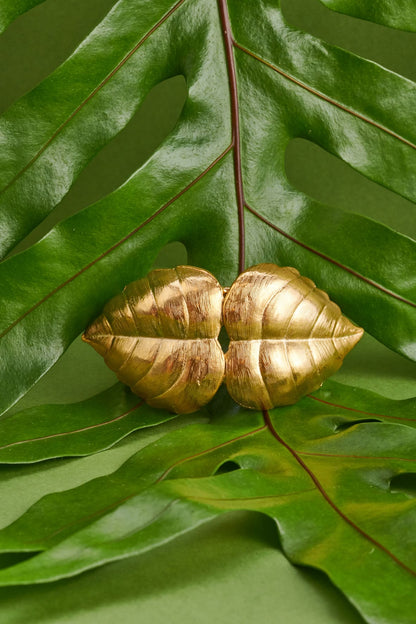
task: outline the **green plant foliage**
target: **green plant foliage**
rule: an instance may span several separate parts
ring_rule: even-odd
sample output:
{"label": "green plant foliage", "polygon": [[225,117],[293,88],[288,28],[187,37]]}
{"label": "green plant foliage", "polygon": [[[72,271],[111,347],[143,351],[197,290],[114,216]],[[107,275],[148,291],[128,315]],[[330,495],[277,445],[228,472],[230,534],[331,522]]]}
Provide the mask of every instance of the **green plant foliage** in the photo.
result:
{"label": "green plant foliage", "polygon": [[45,0],[2,0],[0,7],[0,33],[4,31],[7,27],[16,17],[43,2]]}
{"label": "green plant foliage", "polygon": [[394,3],[389,0],[379,0],[375,3],[370,0],[319,0],[325,5],[333,10],[388,26],[410,31],[416,31],[416,17],[414,3],[410,0],[398,0]]}
{"label": "green plant foliage", "polygon": [[[109,474],[56,489],[45,496],[37,490],[28,506],[0,532],[0,549],[5,553],[22,553],[23,561],[0,569],[0,585],[24,585],[61,579],[107,563],[151,550],[231,510],[255,510],[276,521],[285,555],[294,563],[322,569],[370,623],[410,624],[415,613],[408,598],[415,588],[414,499],[415,399],[395,401],[329,380],[319,392],[292,406],[262,414],[238,408],[223,392],[195,416],[179,418],[146,407],[119,385],[79,404],[33,407],[8,417],[6,412],[47,372],[103,306],[125,284],[146,274],[164,245],[177,240],[185,244],[190,264],[208,269],[227,286],[243,268],[263,261],[294,266],[328,293],[354,321],[396,352],[416,361],[416,242],[373,220],[316,202],[289,184],[285,170],[286,147],[293,138],[303,138],[334,154],[362,175],[415,203],[416,143],[416,86],[410,80],[286,25],[278,0],[120,0],[64,64],[0,117],[0,275],[2,299],[0,337],[0,463],[31,463],[53,458],[87,455],[108,448],[134,431],[141,442],[133,455]],[[149,159],[116,191],[57,225],[35,245],[16,255],[12,250],[58,205],[91,159],[127,125],[153,86],[177,74],[185,77],[188,93],[178,124]],[[362,3],[322,0],[330,8],[399,28],[415,30],[416,12],[408,2]],[[37,2],[4,3],[0,29]],[[152,427],[169,420],[165,428]]]}
{"label": "green plant foliage", "polygon": [[[406,598],[414,589],[414,532],[410,530],[415,520],[416,506],[407,493],[400,490],[392,491],[391,482],[399,476],[416,474],[414,464],[416,401],[392,401],[329,381],[325,389],[293,406],[277,409],[265,415],[237,408],[225,394],[209,406],[211,421],[206,424],[188,424],[141,449],[111,475],[100,477],[76,488],[42,498],[17,520],[0,532],[0,551],[5,552],[40,552],[28,560],[0,572],[0,584],[24,584],[57,580],[105,563],[147,551],[212,519],[219,513],[239,509],[260,511],[274,518],[281,534],[283,548],[292,561],[321,568],[341,588],[369,621],[410,622],[413,608]],[[349,400],[352,395],[356,404],[373,411],[364,415],[361,410],[337,404],[334,400]],[[221,467],[231,460],[239,469],[222,474]],[[393,582],[396,591],[388,591]]]}
{"label": "green plant foliage", "polygon": [[[0,421],[0,463],[31,463],[57,457],[71,457],[88,455],[108,448],[132,432],[142,428],[153,426],[174,418],[175,415],[161,410],[152,409],[137,397],[128,391],[127,387],[119,384],[92,398],[74,404],[50,405],[29,408]],[[30,438],[26,437],[30,431]]]}
{"label": "green plant foliage", "polygon": [[[78,50],[37,88],[12,106],[0,119],[0,200],[3,253],[10,249],[60,201],[91,157],[125,126],[154,84],[181,72],[187,80],[188,97],[176,129],[148,161],[119,190],[60,224],[35,246],[0,265],[0,279],[6,306],[0,322],[0,351],[4,391],[0,399],[0,411],[7,409],[45,373],[109,298],[129,282],[148,271],[158,251],[169,241],[180,240],[187,247],[190,263],[210,269],[224,284],[231,283],[238,271],[238,234],[245,211],[246,265],[266,261],[295,266],[325,289],[356,322],[387,344],[410,357],[415,357],[415,247],[413,241],[371,220],[321,205],[289,186],[284,169],[284,152],[290,138],[303,136],[335,154],[363,174],[412,200],[416,198],[412,180],[415,168],[415,85],[395,74],[286,26],[276,2],[258,5],[250,0],[228,2],[234,38],[235,65],[239,90],[232,99],[218,3],[158,1],[142,5],[138,0],[121,0]],[[239,105],[240,128],[231,113]],[[21,352],[30,343],[31,351],[22,361]],[[261,35],[257,35],[253,23],[261,24]]]}

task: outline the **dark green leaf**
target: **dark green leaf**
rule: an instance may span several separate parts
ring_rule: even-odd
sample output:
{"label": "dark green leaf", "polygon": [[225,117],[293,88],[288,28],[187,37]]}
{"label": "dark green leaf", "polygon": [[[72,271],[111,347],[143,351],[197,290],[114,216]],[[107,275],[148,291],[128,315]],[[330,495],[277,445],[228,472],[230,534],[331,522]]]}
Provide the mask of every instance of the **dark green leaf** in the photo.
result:
{"label": "dark green leaf", "polygon": [[416,12],[413,0],[397,0],[393,2],[390,0],[377,0],[377,3],[370,0],[319,0],[327,7],[345,14],[357,17],[388,26],[409,31],[416,31]]}
{"label": "dark green leaf", "polygon": [[7,27],[15,18],[29,10],[45,1],[43,0],[2,0],[0,7],[0,33],[4,31]]}
{"label": "dark green leaf", "polygon": [[[290,186],[284,171],[285,148],[292,137],[304,137],[339,157],[367,177],[414,201],[416,87],[411,81],[287,26],[276,1],[259,4],[250,0],[214,3],[164,0],[144,4],[139,0],[121,0],[75,53],[42,84],[10,108],[0,120],[1,139],[0,196],[3,249],[8,250],[40,221],[60,201],[92,156],[127,124],[151,87],[166,78],[182,72],[188,85],[188,97],[178,125],[158,150],[119,190],[57,226],[49,235],[32,248],[4,262],[0,268],[4,308],[1,316],[0,343],[3,385],[0,409],[4,412],[45,373],[113,293],[148,271],[159,249],[169,241],[181,240],[187,248],[190,263],[210,269],[227,286],[245,264],[268,261],[295,266],[325,289],[355,321],[391,347],[414,359],[416,305],[415,300],[416,253],[413,241],[369,219],[321,205]],[[234,42],[223,34],[229,12]],[[235,69],[238,92],[229,89]]]}

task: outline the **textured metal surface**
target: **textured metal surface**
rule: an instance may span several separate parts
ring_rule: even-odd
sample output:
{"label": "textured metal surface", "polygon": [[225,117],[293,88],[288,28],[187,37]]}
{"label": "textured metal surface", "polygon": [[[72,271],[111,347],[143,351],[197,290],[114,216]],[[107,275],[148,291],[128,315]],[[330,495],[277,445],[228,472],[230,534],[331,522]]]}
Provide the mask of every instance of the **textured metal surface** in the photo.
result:
{"label": "textured metal surface", "polygon": [[296,269],[288,267],[282,268],[272,264],[260,264],[242,273],[233,284],[225,299],[223,309],[224,324],[230,338],[229,350],[226,355],[226,382],[228,390],[234,400],[246,407],[261,409],[269,409],[275,406],[292,404],[306,394],[316,390],[326,378],[339,369],[345,356],[361,338],[363,330],[350,322],[326,293],[318,289],[312,281],[300,275]]}
{"label": "textured metal surface", "polygon": [[215,278],[205,270],[187,266],[180,266],[175,269],[161,269],[150,272],[148,276],[130,284],[106,305],[102,314],[86,330],[83,339],[94,347],[104,358],[108,366],[115,371],[120,380],[130,386],[133,392],[147,401],[150,405],[181,413],[193,412],[206,403],[214,396],[224,377],[224,355],[217,339],[221,326],[223,293],[221,287]]}
{"label": "textured metal surface", "polygon": [[[315,390],[340,367],[345,356],[361,338],[363,331],[343,316],[338,306],[308,278],[302,277],[296,269],[268,264],[260,264],[242,273],[230,288],[222,288],[214,276],[204,270],[188,266],[152,271],[144,278],[130,284],[107,304],[99,318],[88,327],[82,338],[97,350],[120,379],[151,405],[180,413],[194,412],[212,398],[225,377],[227,389],[234,400],[244,406],[255,409],[265,409],[294,403],[306,394]],[[229,349],[225,357],[217,340],[223,321],[230,339]]]}

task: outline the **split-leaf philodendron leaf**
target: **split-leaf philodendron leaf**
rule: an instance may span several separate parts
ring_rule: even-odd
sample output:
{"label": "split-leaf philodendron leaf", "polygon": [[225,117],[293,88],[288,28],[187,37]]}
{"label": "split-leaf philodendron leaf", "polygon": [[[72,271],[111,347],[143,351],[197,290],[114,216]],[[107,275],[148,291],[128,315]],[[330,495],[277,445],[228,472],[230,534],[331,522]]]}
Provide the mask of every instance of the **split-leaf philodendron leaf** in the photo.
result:
{"label": "split-leaf philodendron leaf", "polygon": [[[367,178],[416,202],[416,84],[378,65],[327,44],[286,24],[278,0],[121,0],[62,66],[0,117],[0,250],[5,259],[0,265],[0,414],[4,413],[44,375],[110,299],[128,283],[147,274],[161,248],[170,241],[184,242],[190,264],[210,270],[223,285],[230,285],[245,267],[264,262],[295,267],[329,294],[352,320],[397,352],[416,360],[416,249],[414,241],[370,219],[318,203],[293,187],[285,175],[285,153],[290,140],[301,137],[332,153]],[[7,552],[39,553],[28,560],[0,571],[0,585],[48,582],[152,548],[232,508],[262,511],[276,520],[285,553],[293,562],[322,569],[371,623],[410,624],[415,613],[410,600],[415,590],[414,498],[401,482],[414,474],[414,400],[399,403],[328,381],[320,392],[294,405],[259,414],[235,406],[223,391],[189,423],[178,419],[178,428],[139,451],[114,474],[41,499],[0,534],[0,548]],[[73,406],[46,406],[21,412],[0,422],[0,462],[28,463],[54,457],[79,456],[107,448],[132,431],[170,419],[172,415],[137,405],[137,400],[117,385],[106,394]],[[7,254],[57,206],[91,159],[125,127],[154,85],[180,73],[187,82],[187,98],[175,129],[149,159],[115,192],[56,226],[46,237],[23,253]],[[415,31],[416,11],[411,0],[374,2],[321,0],[330,8],[387,25]],[[41,2],[4,0],[0,12],[0,31],[16,16]],[[216,474],[220,467],[231,460],[239,470]]]}
{"label": "split-leaf philodendron leaf", "polygon": [[[317,567],[325,571],[370,622],[411,623],[414,612],[411,598],[415,584],[415,533],[411,530],[416,512],[414,501],[400,484],[403,475],[415,474],[414,455],[416,440],[416,400],[394,401],[328,381],[324,389],[292,406],[263,413],[238,408],[224,392],[200,413],[210,420],[205,423],[184,423],[178,430],[163,435],[134,454],[114,473],[90,481],[76,488],[42,497],[18,519],[0,532],[0,552],[39,553],[29,559],[0,572],[0,585],[37,583],[57,580],[103,564],[147,551],[229,510],[239,509],[261,511],[276,520],[284,551],[293,562]],[[54,457],[54,448],[60,449],[61,441],[51,435],[43,448],[44,457]],[[220,468],[231,461],[240,469],[223,473]],[[146,412],[150,409],[144,405],[137,410]],[[1,461],[13,461],[12,455]]]}

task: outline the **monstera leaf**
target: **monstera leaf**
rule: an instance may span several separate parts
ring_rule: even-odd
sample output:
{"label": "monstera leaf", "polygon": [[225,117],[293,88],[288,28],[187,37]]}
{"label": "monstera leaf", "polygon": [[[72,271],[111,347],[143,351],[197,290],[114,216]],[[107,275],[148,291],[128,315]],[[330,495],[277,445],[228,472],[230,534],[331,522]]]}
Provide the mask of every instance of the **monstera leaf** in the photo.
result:
{"label": "monstera leaf", "polygon": [[[275,519],[280,531],[283,548],[292,561],[321,568],[341,588],[370,622],[411,623],[414,611],[410,597],[414,591],[415,547],[413,525],[416,511],[415,503],[400,486],[395,491],[395,481],[414,472],[416,402],[389,400],[328,381],[324,389],[292,406],[262,413],[237,409],[229,397],[219,396],[206,413],[209,423],[188,424],[137,451],[114,473],[88,482],[74,489],[49,495],[35,503],[24,515],[0,532],[0,550],[6,552],[40,553],[0,573],[0,585],[36,583],[57,580],[105,563],[147,551],[229,510],[242,509],[261,511]],[[230,461],[239,469],[221,474],[221,468]],[[59,443],[50,435],[48,444],[52,450]],[[362,405],[371,411],[363,415]]]}
{"label": "monstera leaf", "polygon": [[2,263],[0,270],[4,308],[1,315],[0,355],[3,392],[0,399],[0,411],[7,409],[44,374],[111,296],[148,271],[159,249],[170,240],[181,240],[188,250],[190,264],[209,269],[224,286],[231,283],[244,266],[267,261],[294,267],[317,283],[361,326],[408,357],[415,357],[415,247],[412,241],[369,219],[323,206],[293,189],[285,177],[284,160],[285,148],[292,137],[305,137],[343,159],[363,174],[414,201],[416,86],[395,74],[288,27],[276,0],[259,4],[251,0],[155,2],[121,0],[79,48],[50,78],[10,108],[0,120],[0,230],[5,254],[59,203],[90,158],[124,127],[153,85],[180,72],[186,77],[188,95],[179,123],[161,147],[117,192],[63,222],[34,247]]}
{"label": "monstera leaf", "polygon": [[[5,413],[48,371],[109,300],[128,283],[146,275],[164,244],[180,240],[187,248],[189,264],[208,269],[223,286],[229,286],[245,267],[265,262],[294,267],[328,293],[353,321],[406,358],[416,359],[416,258],[414,241],[368,218],[318,203],[292,186],[285,173],[285,152],[294,137],[311,141],[375,182],[414,202],[416,162],[416,84],[378,65],[327,44],[286,24],[279,0],[120,0],[64,64],[0,117],[0,280],[2,305],[0,319],[0,415],[0,461],[11,464],[40,462],[51,458],[81,456],[107,449],[138,428],[136,452],[116,471],[68,490],[59,485],[48,496],[36,495],[0,533],[0,549],[24,560],[0,570],[1,585],[41,583],[71,576],[110,561],[151,550],[231,509],[257,510],[276,520],[284,552],[294,563],[322,569],[369,622],[410,623],[415,614],[410,600],[415,588],[413,476],[415,401],[392,401],[332,381],[294,406],[256,413],[236,406],[223,389],[209,405],[191,417],[179,417],[147,407],[117,384],[103,395],[72,405],[34,407],[10,416]],[[175,129],[148,160],[115,192],[55,226],[46,237],[25,251],[13,255],[13,248],[58,205],[91,159],[127,125],[153,86],[176,74],[185,76],[188,96]],[[399,28],[415,30],[416,13],[410,0],[398,4],[323,0],[330,8]],[[5,2],[0,9],[0,31],[16,16],[41,2]]]}

